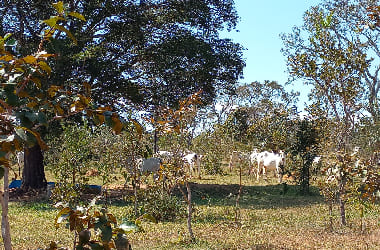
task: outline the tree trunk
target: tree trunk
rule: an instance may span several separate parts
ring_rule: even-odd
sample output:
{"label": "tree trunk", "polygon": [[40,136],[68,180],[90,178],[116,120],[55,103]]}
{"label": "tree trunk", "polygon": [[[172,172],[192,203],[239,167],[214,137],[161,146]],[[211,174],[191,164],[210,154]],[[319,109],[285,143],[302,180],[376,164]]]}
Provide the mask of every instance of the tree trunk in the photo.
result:
{"label": "tree trunk", "polygon": [[240,207],[239,203],[242,191],[242,171],[241,162],[239,162],[239,189],[238,194],[236,199],[235,214],[235,222],[237,225],[240,224],[241,215],[240,212]]}
{"label": "tree trunk", "polygon": [[182,189],[180,184],[178,182],[177,185],[184,198],[187,203],[188,207],[187,223],[189,234],[189,236],[192,242],[195,242],[195,238],[193,232],[191,223],[192,217],[192,211],[193,213],[192,205],[191,200],[192,202],[192,198],[190,185],[186,179],[185,183],[187,191],[187,196],[186,194]]}
{"label": "tree trunk", "polygon": [[329,205],[328,203],[329,209],[329,229],[331,233],[333,230],[333,200],[330,200],[328,201]]}
{"label": "tree trunk", "polygon": [[191,221],[192,219],[192,198],[190,185],[189,185],[188,181],[186,181],[187,195],[188,209],[188,213],[187,224],[190,238],[192,242],[195,242],[195,238],[192,229]]}
{"label": "tree trunk", "polygon": [[42,151],[38,143],[32,147],[25,150],[24,155],[24,166],[23,173],[22,184],[21,188],[25,190],[31,189],[35,189],[46,188],[47,182],[45,176],[43,161],[43,156]]}
{"label": "tree trunk", "polygon": [[346,177],[344,176],[343,175],[341,181],[340,179],[339,188],[339,201],[340,211],[341,223],[344,227],[346,225],[346,221],[345,206],[345,191]]}
{"label": "tree trunk", "polygon": [[154,131],[154,145],[153,152],[154,154],[158,152],[158,144],[157,146],[158,142],[158,135],[157,128],[155,128]]}
{"label": "tree trunk", "polygon": [[9,179],[9,168],[8,166],[4,166],[4,192],[1,193],[1,200],[2,214],[1,229],[4,246],[4,250],[10,250],[12,249],[11,242],[11,238],[9,221],[8,212],[9,192]]}

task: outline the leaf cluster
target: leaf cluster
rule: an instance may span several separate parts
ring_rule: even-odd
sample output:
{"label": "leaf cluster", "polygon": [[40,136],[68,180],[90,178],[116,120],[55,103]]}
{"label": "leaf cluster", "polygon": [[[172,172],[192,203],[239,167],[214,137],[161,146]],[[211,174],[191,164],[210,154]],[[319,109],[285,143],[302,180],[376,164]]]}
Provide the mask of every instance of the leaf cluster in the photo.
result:
{"label": "leaf cluster", "polygon": [[[155,222],[155,219],[147,214],[145,214],[134,221],[135,222],[126,221],[119,225],[117,225],[117,218],[112,214],[107,212],[107,210],[103,208],[99,211],[95,209],[95,203],[98,198],[94,198],[88,206],[72,208],[61,203],[59,203],[55,206],[61,209],[55,219],[56,228],[59,228],[59,224],[66,223],[67,228],[78,236],[78,240],[74,242],[75,249],[79,250],[90,249],[130,249],[130,244],[125,234],[135,231],[142,230],[141,225],[142,218]],[[92,231],[96,234],[93,238]]]}

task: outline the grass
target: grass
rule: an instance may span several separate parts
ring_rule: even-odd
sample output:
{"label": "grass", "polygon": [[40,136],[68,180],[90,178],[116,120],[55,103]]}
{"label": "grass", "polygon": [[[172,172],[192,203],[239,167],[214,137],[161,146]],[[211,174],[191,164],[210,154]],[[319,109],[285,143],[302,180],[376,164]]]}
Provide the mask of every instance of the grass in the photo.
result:
{"label": "grass", "polygon": [[[364,218],[365,230],[361,233],[359,213],[353,206],[347,206],[348,226],[342,228],[339,224],[338,208],[334,207],[334,225],[332,233],[328,228],[328,215],[327,206],[318,194],[318,190],[312,186],[312,196],[299,196],[295,185],[288,185],[288,191],[284,194],[282,185],[277,185],[276,180],[262,181],[257,182],[254,178],[243,176],[243,183],[244,187],[240,201],[240,218],[239,223],[235,223],[235,202],[239,180],[237,173],[229,173],[224,176],[204,176],[202,180],[193,179],[193,195],[195,210],[192,224],[194,233],[197,239],[195,243],[191,243],[188,238],[185,217],[174,222],[143,223],[144,232],[133,233],[129,235],[133,249],[380,249],[380,205],[374,205]],[[9,215],[12,234],[12,241],[14,249],[36,249],[40,247],[46,247],[50,241],[59,241],[62,246],[72,247],[73,235],[66,229],[62,227],[57,230],[54,226],[54,218],[57,212],[47,200],[38,202],[11,202]],[[120,220],[132,211],[132,205],[117,203],[109,206],[109,210]]]}

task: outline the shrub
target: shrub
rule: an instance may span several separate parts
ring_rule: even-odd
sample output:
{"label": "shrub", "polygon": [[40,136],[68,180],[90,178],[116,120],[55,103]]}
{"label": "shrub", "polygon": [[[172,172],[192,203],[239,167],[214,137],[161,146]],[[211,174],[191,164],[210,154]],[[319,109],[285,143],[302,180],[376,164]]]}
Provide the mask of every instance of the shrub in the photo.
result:
{"label": "shrub", "polygon": [[179,198],[174,195],[169,193],[158,187],[154,186],[145,191],[145,196],[143,199],[144,203],[143,208],[146,213],[150,214],[158,221],[173,221],[177,218],[185,217],[186,213],[186,206]]}

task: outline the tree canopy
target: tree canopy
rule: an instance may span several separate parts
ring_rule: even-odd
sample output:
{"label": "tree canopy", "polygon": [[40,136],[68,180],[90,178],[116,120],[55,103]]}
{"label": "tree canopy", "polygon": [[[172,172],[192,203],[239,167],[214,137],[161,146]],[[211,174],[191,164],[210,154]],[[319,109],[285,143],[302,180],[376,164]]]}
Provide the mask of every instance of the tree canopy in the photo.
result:
{"label": "tree canopy", "polygon": [[315,85],[311,96],[325,104],[323,109],[332,111],[335,117],[349,116],[351,126],[354,121],[352,115],[357,115],[365,109],[371,116],[374,122],[379,120],[379,92],[380,84],[378,76],[380,67],[378,59],[380,56],[378,43],[379,33],[368,26],[372,21],[369,15],[368,9],[376,5],[376,1],[367,0],[363,1],[352,0],[348,1],[338,0],[340,1],[328,1],[317,7],[313,7],[304,14],[304,25],[300,27],[295,27],[292,33],[283,36],[285,47],[283,51],[288,60],[289,72],[293,77],[303,79],[307,83]]}
{"label": "tree canopy", "polygon": [[[178,101],[202,89],[202,102],[207,105],[220,93],[231,93],[241,75],[244,64],[242,57],[242,47],[228,39],[219,39],[219,31],[226,28],[231,29],[235,28],[238,18],[233,1],[214,1],[210,0],[194,1],[153,0],[105,1],[88,1],[74,0],[67,3],[68,10],[75,9],[86,18],[86,22],[71,21],[68,28],[77,41],[76,45],[71,43],[70,38],[63,32],[48,44],[48,49],[58,55],[54,68],[55,73],[49,80],[63,82],[69,85],[74,85],[84,82],[88,82],[94,98],[99,105],[112,105],[124,110],[130,105],[137,104],[146,110],[158,105],[177,106]],[[17,53],[28,53],[28,46],[33,46],[38,40],[40,32],[39,21],[50,16],[53,10],[49,3],[29,1],[1,1],[0,10],[4,18],[0,25],[0,34],[13,33],[18,42],[24,46]]]}

